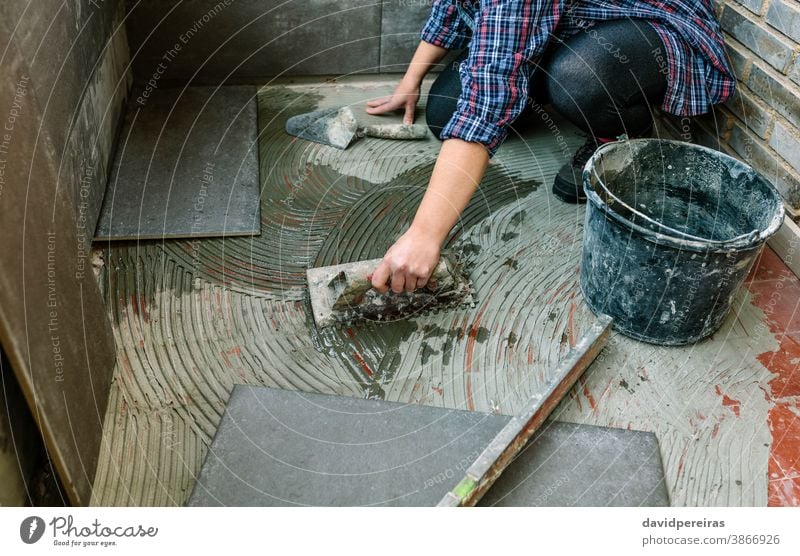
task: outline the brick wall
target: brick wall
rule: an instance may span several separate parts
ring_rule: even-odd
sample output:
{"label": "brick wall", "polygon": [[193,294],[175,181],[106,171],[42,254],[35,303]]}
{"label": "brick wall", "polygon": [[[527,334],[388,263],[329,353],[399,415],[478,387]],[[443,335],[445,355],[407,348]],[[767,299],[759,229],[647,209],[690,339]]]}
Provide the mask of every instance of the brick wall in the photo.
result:
{"label": "brick wall", "polygon": [[727,152],[743,160],[761,172],[776,185],[787,201],[787,207],[796,216],[800,215],[800,55],[800,0],[717,0],[716,5],[720,22],[725,32],[729,55],[738,80],[738,91],[732,100],[709,115],[697,119],[692,125],[696,141]]}

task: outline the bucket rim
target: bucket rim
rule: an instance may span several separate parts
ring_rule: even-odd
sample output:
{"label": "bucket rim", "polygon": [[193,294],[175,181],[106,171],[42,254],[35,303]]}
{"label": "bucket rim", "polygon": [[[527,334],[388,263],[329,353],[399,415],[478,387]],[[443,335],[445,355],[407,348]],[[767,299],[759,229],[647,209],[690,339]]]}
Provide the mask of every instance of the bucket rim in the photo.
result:
{"label": "bucket rim", "polygon": [[[619,224],[637,232],[646,240],[661,244],[665,244],[681,249],[703,252],[725,252],[743,250],[761,245],[781,227],[786,213],[782,197],[773,184],[761,173],[744,162],[727,154],[705,146],[678,140],[655,138],[639,138],[618,140],[605,143],[599,147],[585,164],[582,174],[582,184],[589,202]],[[728,160],[751,171],[774,196],[777,202],[778,209],[767,226],[763,229],[726,240],[708,240],[680,232],[676,232],[687,237],[682,238],[654,231],[636,224],[610,207],[600,197],[591,185],[590,175],[597,161],[606,151],[634,143],[654,143],[671,144],[694,149]],[[644,219],[652,221],[651,217],[619,200],[632,212]],[[599,178],[599,183],[608,194],[616,198]],[[665,225],[659,224],[664,228],[671,229]]]}

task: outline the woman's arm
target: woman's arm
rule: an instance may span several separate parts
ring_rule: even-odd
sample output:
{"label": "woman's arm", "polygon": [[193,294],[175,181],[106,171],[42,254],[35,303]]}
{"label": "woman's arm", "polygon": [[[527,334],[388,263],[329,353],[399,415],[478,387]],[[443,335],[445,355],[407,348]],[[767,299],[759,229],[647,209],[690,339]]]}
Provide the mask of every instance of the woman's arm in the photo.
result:
{"label": "woman's arm", "polygon": [[483,144],[454,139],[445,140],[436,162],[428,187],[411,226],[395,244],[389,249],[372,275],[372,286],[379,291],[386,292],[389,288],[388,282],[391,277],[391,289],[396,293],[413,290],[426,285],[429,277],[438,262],[442,245],[482,179],[489,160],[488,151]]}
{"label": "woman's arm", "polygon": [[431,8],[431,12],[420,34],[421,41],[403,78],[393,94],[367,103],[368,114],[379,114],[399,109],[404,109],[404,124],[413,124],[416,104],[419,100],[420,86],[423,79],[430,69],[443,58],[449,50],[463,48],[468,42],[471,33],[460,16],[456,3],[464,0],[435,0]]}
{"label": "woman's arm", "polygon": [[447,54],[448,49],[423,41],[420,42],[406,72],[404,78],[420,86],[423,79],[434,65],[435,65]]}
{"label": "woman's arm", "polygon": [[[508,133],[508,126],[523,110],[527,101],[529,78],[532,68],[531,62],[540,56],[558,22],[562,3],[551,0],[482,0],[480,10],[474,19],[476,30],[470,43],[468,56],[460,72],[462,91],[455,113],[439,135],[445,139],[426,193],[410,228],[388,251],[372,275],[373,288],[386,292],[388,281],[393,291],[412,290],[425,284],[438,261],[441,245],[483,177],[490,156],[494,153]],[[435,5],[442,7],[446,4],[442,2]]]}
{"label": "woman's arm", "polygon": [[405,111],[403,122],[411,125],[414,121],[415,108],[420,96],[420,88],[422,81],[431,68],[441,60],[449,50],[426,42],[421,40],[411,61],[408,69],[392,95],[387,96],[367,102],[366,112],[373,115],[401,109]]}

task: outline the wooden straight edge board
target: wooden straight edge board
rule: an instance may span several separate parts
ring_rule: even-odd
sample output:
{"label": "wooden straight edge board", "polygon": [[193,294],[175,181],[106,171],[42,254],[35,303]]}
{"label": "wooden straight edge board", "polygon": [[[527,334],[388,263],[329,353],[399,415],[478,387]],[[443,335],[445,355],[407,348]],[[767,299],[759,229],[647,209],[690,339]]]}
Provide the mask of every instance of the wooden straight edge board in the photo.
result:
{"label": "wooden straight edge board", "polygon": [[768,240],[768,244],[783,261],[792,271],[796,276],[800,277],[800,253],[797,252],[800,247],[800,227],[787,215],[777,233]]}
{"label": "wooden straight edge board", "polygon": [[557,367],[546,389],[542,392],[532,396],[523,412],[513,417],[495,437],[467,470],[463,479],[438,503],[438,507],[474,506],[522,449],[579,377],[594,360],[606,344],[610,332],[613,319],[606,315],[600,315],[590,329]]}

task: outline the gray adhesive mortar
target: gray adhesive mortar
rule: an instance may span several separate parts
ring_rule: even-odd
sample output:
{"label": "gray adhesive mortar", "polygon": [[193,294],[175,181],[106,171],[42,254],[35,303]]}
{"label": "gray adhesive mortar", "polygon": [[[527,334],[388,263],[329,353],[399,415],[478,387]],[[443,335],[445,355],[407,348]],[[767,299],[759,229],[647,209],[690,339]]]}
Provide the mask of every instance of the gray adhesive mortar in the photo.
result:
{"label": "gray adhesive mortar", "polygon": [[[354,82],[344,85],[283,85],[264,88],[259,95],[262,231],[261,237],[121,244],[106,250],[103,283],[119,354],[93,503],[105,505],[153,505],[184,503],[218,424],[231,388],[238,383],[511,415],[518,411],[594,317],[582,301],[577,284],[585,208],[561,203],[549,195],[550,180],[582,139],[564,124],[528,129],[504,144],[450,242],[466,255],[478,302],[476,307],[431,314],[383,327],[372,325],[315,336],[304,304],[306,267],[380,256],[411,216],[429,175],[437,146],[370,139],[342,151],[292,139],[283,132],[284,117],[348,99],[370,98],[390,92],[395,82]],[[554,413],[555,419],[657,432],[673,505],[762,505],[766,503],[766,473],[771,437],[766,421],[770,375],[754,355],[777,350],[780,344],[770,332],[754,333],[765,316],[741,290],[734,301],[734,313],[712,339],[688,348],[657,348],[617,336]],[[722,403],[720,391],[741,402],[740,416]]]}

